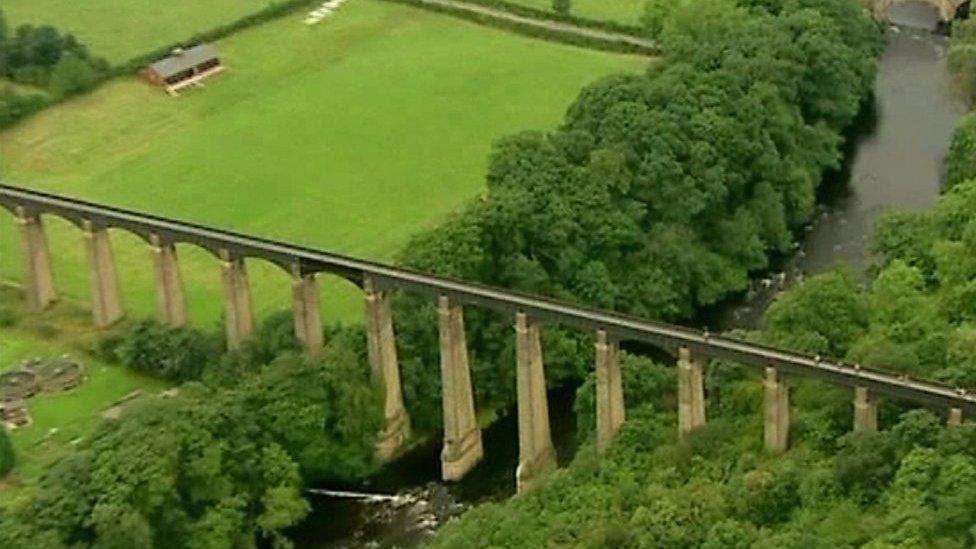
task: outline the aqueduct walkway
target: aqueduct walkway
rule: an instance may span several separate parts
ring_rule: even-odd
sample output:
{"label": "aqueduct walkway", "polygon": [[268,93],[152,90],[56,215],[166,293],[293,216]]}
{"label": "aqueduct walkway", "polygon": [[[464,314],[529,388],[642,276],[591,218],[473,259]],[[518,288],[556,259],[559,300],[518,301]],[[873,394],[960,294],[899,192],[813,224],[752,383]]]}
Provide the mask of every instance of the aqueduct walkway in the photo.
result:
{"label": "aqueduct walkway", "polygon": [[24,284],[29,305],[41,310],[57,298],[42,215],[62,216],[85,232],[90,271],[95,325],[106,326],[122,318],[123,313],[108,228],[130,231],[148,242],[156,275],[157,307],[161,321],[176,326],[186,323],[184,296],[175,247],[178,242],[197,245],[213,253],[221,262],[228,346],[235,347],[250,336],[254,327],[244,258],[261,258],[282,267],[292,278],[296,334],[311,353],[323,346],[316,274],[325,272],[341,276],[364,289],[369,358],[374,374],[383,381],[386,393],[386,427],[380,438],[378,454],[390,457],[409,436],[409,420],[403,405],[389,297],[391,289],[428,294],[438,302],[445,434],[442,468],[445,479],[460,479],[482,456],[481,437],[475,416],[462,309],[463,305],[477,306],[512,315],[515,320],[520,447],[519,484],[522,489],[555,464],[550,436],[540,332],[543,323],[558,323],[594,333],[597,392],[598,447],[605,448],[624,419],[618,346],[620,341],[642,341],[665,349],[678,357],[679,385],[679,428],[683,434],[706,423],[702,372],[708,359],[724,359],[760,369],[764,376],[765,442],[770,450],[786,450],[789,437],[789,391],[783,376],[809,377],[854,389],[854,430],[877,430],[877,396],[883,395],[946,411],[951,423],[961,423],[963,416],[976,417],[976,394],[950,386],[712,334],[693,329],[585,307],[538,296],[433,275],[305,247],[7,185],[0,185],[0,205],[14,213],[19,223],[24,251]]}

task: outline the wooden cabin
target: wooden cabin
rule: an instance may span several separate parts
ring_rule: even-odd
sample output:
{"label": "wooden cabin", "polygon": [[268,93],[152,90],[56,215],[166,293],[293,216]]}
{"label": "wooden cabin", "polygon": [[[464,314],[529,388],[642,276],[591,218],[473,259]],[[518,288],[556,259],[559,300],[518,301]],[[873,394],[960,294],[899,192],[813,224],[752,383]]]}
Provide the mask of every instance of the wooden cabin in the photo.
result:
{"label": "wooden cabin", "polygon": [[223,70],[223,66],[219,55],[215,47],[209,44],[201,44],[191,48],[174,50],[170,56],[152,64],[145,69],[142,74],[151,83],[161,87],[171,95],[176,95],[179,90],[191,85],[201,85],[202,80]]}

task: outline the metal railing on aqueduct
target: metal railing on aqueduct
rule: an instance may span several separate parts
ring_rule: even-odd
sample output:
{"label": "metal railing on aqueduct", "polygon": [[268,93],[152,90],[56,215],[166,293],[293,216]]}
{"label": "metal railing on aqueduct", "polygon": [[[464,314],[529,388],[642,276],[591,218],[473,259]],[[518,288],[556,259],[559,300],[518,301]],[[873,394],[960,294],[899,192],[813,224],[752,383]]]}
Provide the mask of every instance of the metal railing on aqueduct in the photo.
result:
{"label": "metal railing on aqueduct", "polygon": [[766,448],[777,452],[787,449],[789,438],[789,393],[784,375],[811,377],[853,388],[855,430],[877,430],[877,396],[885,395],[948,411],[949,422],[960,423],[965,415],[976,416],[976,395],[950,386],[715,335],[683,327],[590,308],[518,292],[460,281],[333,253],[7,185],[0,185],[0,205],[16,215],[24,250],[24,285],[28,303],[35,311],[45,308],[57,298],[42,215],[49,214],[63,217],[83,230],[90,267],[93,318],[96,326],[107,326],[122,318],[123,312],[108,228],[130,230],[148,243],[155,272],[157,309],[161,321],[176,327],[186,323],[185,301],[175,244],[190,243],[208,250],[220,260],[228,346],[237,347],[252,334],[254,325],[245,258],[262,258],[282,267],[292,278],[295,331],[308,352],[315,353],[323,346],[316,274],[326,272],[349,280],[364,290],[369,358],[373,371],[385,388],[385,425],[376,450],[381,457],[393,456],[409,436],[409,419],[403,405],[390,304],[390,290],[421,292],[438,301],[444,422],[443,475],[448,481],[460,478],[483,457],[481,432],[476,420],[462,309],[467,304],[513,315],[515,325],[520,458],[516,477],[520,491],[556,465],[550,433],[540,332],[543,323],[556,323],[593,332],[597,378],[597,443],[604,450],[625,418],[618,343],[627,340],[649,343],[677,355],[679,387],[679,429],[682,435],[706,423],[703,372],[707,359],[725,359],[761,369],[764,377],[764,430]]}

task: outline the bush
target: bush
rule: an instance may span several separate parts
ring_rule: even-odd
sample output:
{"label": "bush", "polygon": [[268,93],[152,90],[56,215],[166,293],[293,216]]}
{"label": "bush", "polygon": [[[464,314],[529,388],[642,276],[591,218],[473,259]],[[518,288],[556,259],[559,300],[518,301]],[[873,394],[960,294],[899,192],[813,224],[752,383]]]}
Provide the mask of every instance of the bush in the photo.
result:
{"label": "bush", "polygon": [[40,110],[50,103],[43,95],[30,93],[24,94],[18,93],[9,88],[0,91],[0,129],[10,126],[15,122],[31,114]]}
{"label": "bush", "polygon": [[15,312],[8,306],[3,305],[5,304],[0,304],[0,327],[9,327],[15,325],[17,322],[17,316]]}
{"label": "bush", "polygon": [[15,456],[13,446],[5,427],[0,424],[0,477],[2,477],[11,471],[15,464]]}
{"label": "bush", "polygon": [[946,185],[950,188],[966,180],[976,177],[976,114],[970,113],[961,120],[954,131],[946,164],[947,164]]}
{"label": "bush", "polygon": [[87,91],[93,87],[97,79],[97,74],[91,64],[74,54],[65,54],[52,69],[50,79],[49,88],[57,97],[65,97]]}
{"label": "bush", "polygon": [[198,379],[206,369],[216,362],[221,355],[217,338],[196,329],[187,327],[175,328],[167,327],[154,320],[144,320],[135,324],[125,333],[117,351],[120,360],[127,367],[166,379],[181,382]]}

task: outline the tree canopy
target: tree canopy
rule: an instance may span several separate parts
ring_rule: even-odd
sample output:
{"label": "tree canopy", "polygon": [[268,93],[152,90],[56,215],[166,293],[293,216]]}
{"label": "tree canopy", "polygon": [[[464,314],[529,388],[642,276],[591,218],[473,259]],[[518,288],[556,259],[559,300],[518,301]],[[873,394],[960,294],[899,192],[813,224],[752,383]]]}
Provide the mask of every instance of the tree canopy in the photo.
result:
{"label": "tree canopy", "polygon": [[[789,250],[795,230],[808,220],[823,170],[837,166],[842,131],[851,123],[872,83],[881,35],[854,1],[735,3],[728,1],[696,1],[673,8],[659,34],[664,60],[653,62],[644,75],[613,75],[587,86],[569,108],[561,128],[550,133],[525,132],[500,139],[493,147],[486,176],[487,193],[436,228],[413,239],[399,259],[409,267],[655,318],[678,320],[747,287],[749,273],[767,267],[770,255]],[[418,427],[435,428],[439,421],[436,331],[433,308],[419,299],[398,299],[395,318],[402,351],[407,405]],[[466,311],[477,396],[483,406],[509,405],[514,400],[510,320],[477,311]],[[589,360],[589,344],[556,331],[545,336],[546,362],[550,381],[582,378]]]}

